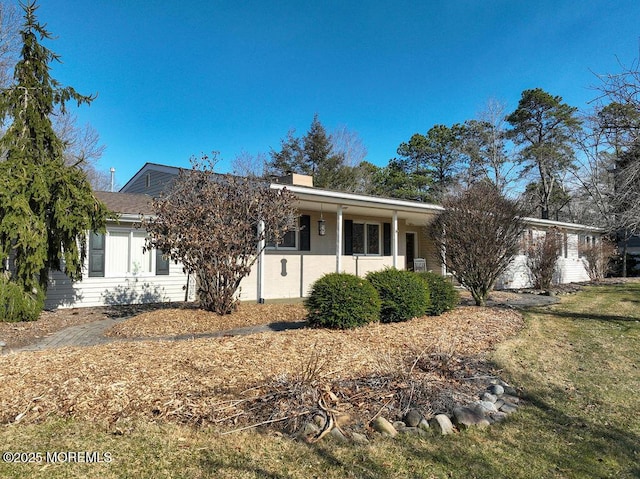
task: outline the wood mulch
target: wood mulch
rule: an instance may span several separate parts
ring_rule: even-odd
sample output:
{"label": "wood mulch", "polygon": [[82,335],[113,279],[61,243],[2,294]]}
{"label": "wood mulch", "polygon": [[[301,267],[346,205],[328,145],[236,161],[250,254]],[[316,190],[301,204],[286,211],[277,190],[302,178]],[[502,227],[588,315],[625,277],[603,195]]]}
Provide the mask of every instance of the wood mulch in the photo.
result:
{"label": "wood mulch", "polygon": [[[461,398],[472,399],[486,379],[495,373],[484,361],[485,355],[499,342],[513,335],[524,326],[519,312],[510,309],[463,306],[437,317],[425,317],[398,324],[375,324],[349,331],[306,329],[184,341],[162,341],[116,342],[99,346],[16,353],[0,356],[0,423],[40,422],[49,416],[74,417],[101,423],[114,432],[126,432],[132,420],[168,421],[197,425],[213,425],[227,431],[257,424],[271,424],[291,433],[317,407],[319,395],[331,393],[331,407],[349,415],[353,423],[366,424],[378,413],[396,417],[410,406],[420,407],[426,413],[444,411]],[[180,321],[161,310],[156,313],[143,313],[127,334],[151,334],[151,325],[168,324],[164,332],[174,331]],[[298,318],[300,305],[293,305],[288,313],[283,305],[279,318]],[[197,320],[193,316],[178,327],[183,331]],[[197,312],[185,309],[185,318]]]}
{"label": "wood mulch", "polygon": [[[86,308],[61,308],[54,311],[43,311],[37,321],[12,323],[0,321],[0,340],[6,343],[7,347],[14,348],[34,343],[47,336],[68,327],[79,325],[110,318],[122,318],[136,315],[148,311],[160,311],[168,307],[175,307],[176,303],[168,303],[164,304],[142,305],[111,306]],[[179,306],[190,308],[193,306],[178,303]]]}
{"label": "wood mulch", "polygon": [[241,303],[236,311],[232,314],[222,316],[215,313],[202,310],[187,308],[172,308],[145,312],[113,326],[106,332],[106,336],[122,338],[161,337],[188,334],[197,334],[231,330],[237,328],[267,324],[304,321],[306,317],[306,310],[302,304],[269,304]]}

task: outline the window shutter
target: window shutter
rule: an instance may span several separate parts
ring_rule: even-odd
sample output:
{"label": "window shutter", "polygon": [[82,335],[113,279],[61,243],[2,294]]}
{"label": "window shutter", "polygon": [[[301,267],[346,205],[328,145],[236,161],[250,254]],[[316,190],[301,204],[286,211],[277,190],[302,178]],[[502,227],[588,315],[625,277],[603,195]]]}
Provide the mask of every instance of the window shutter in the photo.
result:
{"label": "window shutter", "polygon": [[391,223],[383,223],[383,256],[391,256]]}
{"label": "window shutter", "polygon": [[299,230],[300,251],[311,251],[311,244],[310,246],[311,239],[311,220],[309,215],[301,215],[299,219],[300,232]]}
{"label": "window shutter", "polygon": [[156,275],[169,275],[169,258],[166,258],[163,253],[160,249],[156,249]]}
{"label": "window shutter", "polygon": [[344,255],[353,255],[353,220],[344,220]]}
{"label": "window shutter", "polygon": [[105,235],[93,232],[91,232],[89,238],[89,277],[105,277]]}

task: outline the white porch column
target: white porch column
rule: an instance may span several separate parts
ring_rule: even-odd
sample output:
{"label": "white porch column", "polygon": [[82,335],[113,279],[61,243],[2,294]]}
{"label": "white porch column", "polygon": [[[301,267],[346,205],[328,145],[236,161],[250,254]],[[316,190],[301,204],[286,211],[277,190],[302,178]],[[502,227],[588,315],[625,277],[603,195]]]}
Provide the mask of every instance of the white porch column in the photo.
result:
{"label": "white porch column", "polygon": [[392,263],[393,267],[397,269],[398,261],[398,212],[393,210],[392,231],[391,242],[393,261]]}
{"label": "white porch column", "polygon": [[264,293],[263,289],[264,285],[264,274],[265,244],[265,238],[264,234],[265,228],[265,224],[262,220],[258,222],[257,235],[259,239],[258,245],[257,278],[257,303],[264,303]]}
{"label": "white porch column", "polygon": [[338,205],[337,209],[336,222],[337,220],[336,229],[336,272],[340,273],[342,269],[342,234],[343,216],[343,212],[342,205]]}

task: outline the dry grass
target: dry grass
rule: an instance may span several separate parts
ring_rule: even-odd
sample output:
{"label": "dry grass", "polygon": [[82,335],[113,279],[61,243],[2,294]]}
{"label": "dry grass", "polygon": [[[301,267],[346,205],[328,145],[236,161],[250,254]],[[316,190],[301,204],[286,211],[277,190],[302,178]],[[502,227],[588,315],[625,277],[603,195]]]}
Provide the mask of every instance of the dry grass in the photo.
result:
{"label": "dry grass", "polygon": [[463,379],[476,374],[474,364],[497,343],[519,331],[524,322],[518,312],[504,309],[462,307],[438,317],[426,317],[399,324],[376,324],[350,331],[302,330],[186,341],[147,341],[116,343],[86,348],[72,348],[11,354],[0,357],[0,422],[40,422],[49,416],[72,417],[94,421],[116,430],[126,430],[128,420],[139,419],[195,424],[215,424],[227,429],[265,421],[282,421],[296,417],[314,408],[318,393],[329,388],[337,395],[333,408],[350,413],[355,421],[366,422],[381,406],[396,412],[431,395],[450,397],[472,393],[473,382]]}

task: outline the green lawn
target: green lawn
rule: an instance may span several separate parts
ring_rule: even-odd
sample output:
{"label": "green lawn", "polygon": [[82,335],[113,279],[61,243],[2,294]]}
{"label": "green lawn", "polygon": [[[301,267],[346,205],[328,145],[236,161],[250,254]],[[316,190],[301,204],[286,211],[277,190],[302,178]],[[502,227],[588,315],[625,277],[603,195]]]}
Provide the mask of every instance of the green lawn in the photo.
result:
{"label": "green lawn", "polygon": [[0,443],[3,451],[94,451],[111,453],[112,462],[97,464],[8,464],[0,461],[0,477],[49,478],[87,477],[118,478],[289,478],[426,478],[568,478],[591,477],[639,478],[640,469],[640,282],[623,285],[591,287],[576,295],[563,298],[559,305],[527,312],[527,328],[517,337],[499,347],[493,358],[503,377],[522,390],[528,404],[507,421],[485,430],[469,431],[445,437],[378,439],[367,446],[344,445],[328,442],[310,446],[272,433],[251,432],[222,436],[212,429],[198,430],[171,424],[134,424],[122,435],[109,434],[89,423],[51,419],[42,425],[5,425],[0,428]]}

